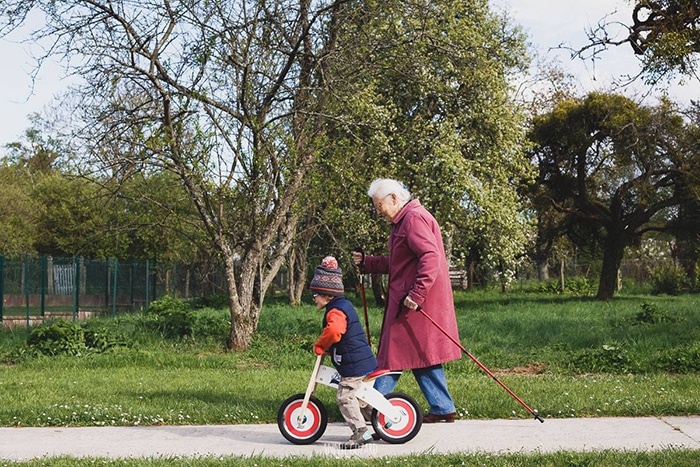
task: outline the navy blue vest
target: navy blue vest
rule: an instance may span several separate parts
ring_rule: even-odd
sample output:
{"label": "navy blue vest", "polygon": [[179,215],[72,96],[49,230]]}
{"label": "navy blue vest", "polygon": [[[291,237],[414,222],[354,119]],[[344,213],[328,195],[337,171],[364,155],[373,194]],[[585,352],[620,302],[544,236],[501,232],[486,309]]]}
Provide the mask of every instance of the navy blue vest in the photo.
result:
{"label": "navy blue vest", "polygon": [[368,343],[357,313],[349,300],[342,295],[331,300],[326,306],[326,312],[323,319],[323,327],[327,326],[327,315],[330,310],[336,308],[345,314],[347,325],[347,331],[341,336],[341,340],[329,349],[334,366],[342,376],[362,376],[368,374],[377,369],[378,363]]}

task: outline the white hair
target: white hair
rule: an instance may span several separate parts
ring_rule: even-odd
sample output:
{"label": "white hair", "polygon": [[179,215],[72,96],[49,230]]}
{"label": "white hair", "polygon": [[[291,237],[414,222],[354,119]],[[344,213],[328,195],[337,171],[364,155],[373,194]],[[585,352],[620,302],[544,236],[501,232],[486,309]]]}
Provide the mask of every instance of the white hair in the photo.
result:
{"label": "white hair", "polygon": [[407,188],[402,183],[392,179],[375,179],[370,186],[367,193],[372,198],[377,198],[381,199],[390,195],[394,194],[402,205],[410,201],[411,195]]}

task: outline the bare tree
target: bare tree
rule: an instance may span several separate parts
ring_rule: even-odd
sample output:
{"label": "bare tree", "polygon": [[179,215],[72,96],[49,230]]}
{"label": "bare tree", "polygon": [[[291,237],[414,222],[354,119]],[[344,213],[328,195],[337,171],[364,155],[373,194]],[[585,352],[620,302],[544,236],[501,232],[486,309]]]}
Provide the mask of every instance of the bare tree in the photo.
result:
{"label": "bare tree", "polygon": [[246,349],[257,327],[262,298],[286,257],[299,217],[293,206],[307,171],[314,162],[324,130],[324,109],[334,72],[329,65],[336,47],[336,29],[344,1],[276,0],[271,1],[187,0],[6,0],[0,6],[0,32],[5,33],[21,25],[32,10],[40,10],[46,17],[45,26],[35,32],[33,39],[49,45],[44,57],[61,56],[69,72],[82,76],[85,83],[79,90],[84,99],[76,111],[84,124],[76,134],[85,167],[95,170],[110,171],[126,178],[135,171],[166,170],[175,173],[197,209],[201,227],[225,266],[231,313],[230,349]]}

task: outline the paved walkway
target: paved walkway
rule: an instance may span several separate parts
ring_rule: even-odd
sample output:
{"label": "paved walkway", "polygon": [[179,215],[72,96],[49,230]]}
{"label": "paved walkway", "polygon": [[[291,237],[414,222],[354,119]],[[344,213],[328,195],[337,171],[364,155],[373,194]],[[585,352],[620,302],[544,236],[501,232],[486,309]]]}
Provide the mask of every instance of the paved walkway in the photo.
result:
{"label": "paved walkway", "polygon": [[314,444],[302,446],[292,444],[283,438],[275,424],[198,426],[35,428],[0,428],[0,459],[13,460],[27,460],[38,457],[64,455],[79,457],[105,457],[110,458],[172,456],[240,455],[244,456],[263,455],[276,457],[324,455],[341,456],[378,457],[427,453],[481,452],[500,453],[520,453],[566,451],[586,451],[610,449],[634,451],[645,450],[660,450],[671,447],[700,450],[700,417],[547,419],[543,424],[533,420],[460,420],[452,424],[436,424],[424,425],[416,437],[406,444],[392,445],[378,440],[358,450],[342,451],[337,446],[349,437],[348,427],[341,423],[330,423],[322,438]]}

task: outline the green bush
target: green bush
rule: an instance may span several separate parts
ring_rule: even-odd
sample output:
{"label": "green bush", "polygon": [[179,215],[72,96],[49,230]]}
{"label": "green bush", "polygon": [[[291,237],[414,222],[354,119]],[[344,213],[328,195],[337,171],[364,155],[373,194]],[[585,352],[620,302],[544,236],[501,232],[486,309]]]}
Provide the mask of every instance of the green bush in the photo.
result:
{"label": "green bush", "polygon": [[228,336],[230,332],[230,313],[227,307],[220,309],[205,308],[194,311],[192,315],[192,327],[191,325],[192,336],[198,338],[213,338],[219,340],[225,340]]}
{"label": "green bush", "polygon": [[195,319],[193,310],[190,304],[173,298],[168,296],[165,296],[151,303],[147,311],[150,316],[154,317],[153,326],[166,337],[170,338],[175,337],[179,338],[188,336],[192,336],[194,323]]}
{"label": "green bush", "polygon": [[585,276],[580,278],[572,279],[565,283],[567,293],[576,296],[584,296],[593,295],[595,291],[594,287]]}
{"label": "green bush", "polygon": [[689,287],[689,280],[686,273],[683,268],[674,263],[667,263],[660,266],[651,272],[650,276],[652,281],[652,294],[658,295],[660,294],[677,295],[685,289]]}
{"label": "green bush", "polygon": [[695,345],[681,347],[667,350],[659,359],[657,363],[659,370],[672,373],[685,374],[689,373],[700,372],[700,346]]}
{"label": "green bush", "polygon": [[112,328],[117,324],[113,321],[109,321],[98,319],[93,319],[81,323],[84,332],[85,346],[92,351],[100,352],[104,352],[117,347],[129,347],[128,340],[124,334]]}
{"label": "green bush", "polygon": [[33,327],[27,338],[27,345],[30,350],[39,354],[51,356],[58,355],[70,355],[75,356],[83,354],[88,350],[85,344],[85,337],[83,328],[79,324],[61,320],[57,320]]}
{"label": "green bush", "polygon": [[26,349],[16,349],[15,357],[19,357],[31,355],[43,355],[50,356],[63,355],[78,356],[93,352],[101,353],[118,346],[128,347],[127,339],[112,329],[108,322],[99,320],[90,320],[80,323],[76,323],[63,320],[57,320],[48,322],[32,327],[28,334],[26,341]]}
{"label": "green bush", "polygon": [[575,372],[582,373],[628,373],[633,371],[635,365],[621,344],[614,343],[612,344],[605,344],[598,348],[585,349],[575,354],[570,365]]}
{"label": "green bush", "polygon": [[538,284],[536,292],[548,294],[563,294],[574,296],[585,296],[592,295],[595,291],[593,286],[586,277],[581,277],[579,278],[565,279],[565,287],[563,293],[561,289],[561,284],[558,279],[554,279]]}
{"label": "green bush", "polygon": [[660,309],[656,304],[650,303],[645,302],[640,305],[642,311],[638,312],[636,316],[636,320],[640,323],[651,324],[656,324],[664,322],[670,322],[670,317],[668,311]]}

